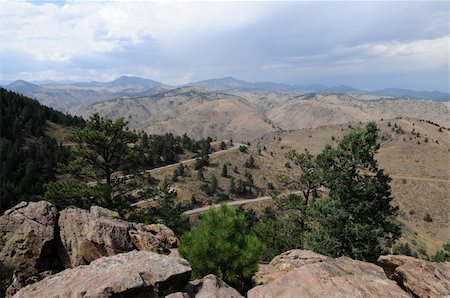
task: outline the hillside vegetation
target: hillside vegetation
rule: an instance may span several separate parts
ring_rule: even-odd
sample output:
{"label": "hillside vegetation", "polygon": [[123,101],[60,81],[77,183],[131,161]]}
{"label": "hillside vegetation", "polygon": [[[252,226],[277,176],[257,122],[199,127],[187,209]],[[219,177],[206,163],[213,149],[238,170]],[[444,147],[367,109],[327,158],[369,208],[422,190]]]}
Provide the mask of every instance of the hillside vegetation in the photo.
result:
{"label": "hillside vegetation", "polygon": [[67,163],[70,157],[69,151],[62,145],[61,141],[51,137],[49,131],[56,127],[72,127],[81,126],[85,123],[81,118],[69,116],[42,105],[37,101],[6,90],[2,88],[0,92],[0,106],[1,112],[0,121],[0,190],[1,213],[22,200],[29,200],[43,194],[43,184],[55,179],[55,169],[58,163]]}

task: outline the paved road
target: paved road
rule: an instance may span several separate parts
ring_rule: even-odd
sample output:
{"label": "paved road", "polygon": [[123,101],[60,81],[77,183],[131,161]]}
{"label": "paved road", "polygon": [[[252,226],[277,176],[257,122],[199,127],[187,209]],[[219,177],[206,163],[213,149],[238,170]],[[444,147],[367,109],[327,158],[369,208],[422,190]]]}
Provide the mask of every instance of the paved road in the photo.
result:
{"label": "paved road", "polygon": [[[272,199],[272,197],[270,196],[263,196],[265,197],[260,197],[252,199],[244,199],[235,201],[231,201],[225,202],[227,205],[232,206],[237,206],[246,204],[259,202]],[[187,215],[191,215],[205,212],[209,210],[209,208],[218,208],[222,205],[220,204],[213,204],[215,205],[210,205],[186,211],[182,214]],[[302,192],[300,191],[293,191],[295,192],[285,193],[286,194],[299,194]]]}
{"label": "paved road", "polygon": [[[430,181],[445,182],[450,183],[450,179],[443,179],[428,177],[403,176],[401,175],[391,175],[389,176],[395,179],[401,179],[421,181]],[[236,206],[253,203],[267,200],[271,199],[271,196],[266,196],[253,199],[245,199],[234,201],[224,202],[230,206]],[[190,210],[184,212],[183,214],[188,215],[196,214],[205,212],[211,208],[216,208],[220,207],[220,204],[213,204],[215,205],[210,205],[203,207],[197,208]],[[295,192],[285,193],[286,194],[300,194],[300,191],[293,191]]]}
{"label": "paved road", "polygon": [[[175,168],[179,166],[181,164],[187,164],[195,162],[197,158],[191,158],[193,159],[184,160],[178,163],[168,165],[157,168],[144,171],[144,173],[151,173],[149,174],[156,172],[166,169]],[[238,143],[234,143],[234,146],[228,149],[223,150],[211,153],[209,156],[210,158],[219,155],[221,155],[228,152],[238,150],[240,146],[245,146],[244,144]]]}
{"label": "paved road", "polygon": [[[156,168],[143,171],[141,174],[147,173],[148,174],[154,173],[165,169],[169,169],[178,167],[181,164],[187,164],[195,162],[197,158],[193,158],[191,159],[185,160],[178,163],[168,165]],[[239,143],[233,143],[233,147],[227,149],[214,152],[210,154],[209,155],[210,158],[216,156],[232,151],[238,150],[240,146],[246,146],[245,144]],[[118,176],[113,179],[129,179],[134,177],[134,175],[130,174],[132,175]],[[90,186],[95,186],[97,183],[97,181],[93,181],[86,183]],[[105,184],[106,180],[104,179],[100,181]],[[136,204],[141,203],[139,202],[132,205],[132,206]]]}

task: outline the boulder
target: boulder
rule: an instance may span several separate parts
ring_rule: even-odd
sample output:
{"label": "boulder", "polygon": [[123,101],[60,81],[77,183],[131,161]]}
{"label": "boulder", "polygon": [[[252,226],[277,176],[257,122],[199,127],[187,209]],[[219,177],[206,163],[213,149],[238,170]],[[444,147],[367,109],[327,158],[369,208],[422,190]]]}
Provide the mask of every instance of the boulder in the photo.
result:
{"label": "boulder", "polygon": [[257,297],[406,297],[410,297],[407,293],[400,288],[396,283],[388,279],[384,273],[382,268],[374,264],[364,262],[355,260],[345,257],[335,259],[313,253],[309,251],[293,250],[285,253],[277,257],[265,269],[266,283],[255,287],[248,292],[248,298]]}
{"label": "boulder", "polygon": [[23,202],[8,210],[0,218],[0,261],[6,266],[16,271],[14,273],[13,284],[8,288],[7,295],[12,295],[20,288],[25,285],[36,281],[61,269],[61,264],[56,252],[56,226],[58,213],[55,207],[47,201],[40,201],[38,202]]}
{"label": "boulder", "polygon": [[59,253],[62,263],[65,268],[72,268],[81,265],[87,264],[103,256],[111,256],[119,253],[131,251],[135,249],[170,253],[169,249],[177,247],[178,241],[172,230],[161,224],[148,225],[131,223],[123,220],[117,219],[117,213],[104,208],[93,206],[89,211],[74,207],[67,208],[60,212],[59,222],[61,243],[59,249]]}
{"label": "boulder", "polygon": [[15,298],[68,297],[161,297],[172,292],[179,291],[186,285],[190,278],[191,270],[189,263],[183,259],[159,254],[147,251],[133,251],[109,257],[103,257],[96,260],[87,265],[83,265],[72,269],[68,269],[23,288],[14,295]]}
{"label": "boulder", "polygon": [[314,252],[307,250],[303,250],[295,249],[293,250],[287,251],[273,258],[271,262],[267,265],[261,263],[258,271],[255,275],[254,279],[257,284],[264,284],[281,276],[286,273],[291,271],[295,268],[298,268],[306,264],[310,264],[324,261],[330,259],[329,257],[318,254]]}
{"label": "boulder", "polygon": [[164,298],[239,298],[243,297],[238,291],[228,285],[215,275],[211,274],[200,279],[190,282],[185,288],[185,292],[180,292],[172,293]]}
{"label": "boulder", "polygon": [[411,257],[400,255],[387,255],[385,256],[381,256],[378,260],[378,264],[382,267],[389,278],[395,281],[404,289],[415,297],[450,297],[450,262],[445,262],[439,263],[426,261]]}

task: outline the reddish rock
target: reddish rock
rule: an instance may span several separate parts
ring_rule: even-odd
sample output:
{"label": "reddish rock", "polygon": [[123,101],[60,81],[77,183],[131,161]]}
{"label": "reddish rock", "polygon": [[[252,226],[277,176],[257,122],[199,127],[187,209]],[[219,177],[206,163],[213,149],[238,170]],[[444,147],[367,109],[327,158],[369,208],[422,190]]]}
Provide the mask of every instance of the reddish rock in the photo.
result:
{"label": "reddish rock", "polygon": [[22,202],[11,209],[5,211],[4,215],[0,217],[0,261],[10,268],[15,269],[13,283],[8,289],[7,295],[11,295],[24,285],[37,281],[45,276],[61,269],[61,265],[56,252],[56,244],[55,233],[57,218],[57,210],[53,205],[45,201],[38,202]]}
{"label": "reddish rock", "polygon": [[95,297],[161,297],[171,292],[181,290],[189,281],[191,270],[188,262],[184,259],[166,256],[146,251],[133,251],[109,257],[103,257],[94,261],[88,265],[79,266],[73,269],[68,269],[23,288],[13,296],[17,298],[32,298]]}
{"label": "reddish rock", "polygon": [[450,262],[445,262],[439,263],[426,261],[411,257],[400,255],[388,255],[386,256],[381,256],[378,260],[378,264],[382,267],[389,278],[395,281],[404,289],[416,297],[450,297]]}
{"label": "reddish rock", "polygon": [[73,207],[67,208],[60,213],[59,222],[61,241],[62,245],[59,250],[62,263],[67,268],[72,268],[81,265],[87,264],[103,256],[111,256],[123,252],[134,250],[145,250],[170,253],[169,249],[177,247],[178,241],[172,230],[163,225],[149,225],[137,224],[118,219],[116,213],[104,208],[93,206],[90,211],[85,210]]}
{"label": "reddish rock", "polygon": [[[267,278],[265,284],[255,287],[248,292],[248,298],[265,297],[406,297],[410,297],[407,293],[400,288],[396,283],[388,279],[384,273],[382,268],[374,264],[353,260],[349,258],[343,257],[336,259],[326,257],[308,251],[294,250],[285,253],[275,258],[273,263],[265,268],[266,272],[265,276],[273,277]],[[274,272],[268,272],[272,268]]]}
{"label": "reddish rock", "polygon": [[211,274],[206,276],[201,279],[190,282],[186,288],[187,292],[191,297],[200,298],[219,298],[223,297],[232,298],[239,298],[243,297],[238,291],[228,285],[215,275]]}
{"label": "reddish rock", "polygon": [[330,258],[316,253],[308,250],[303,250],[295,249],[283,253],[273,258],[271,262],[267,265],[260,265],[259,269],[254,278],[257,284],[263,283],[267,283],[272,280],[277,278],[288,272],[292,271],[294,268],[298,268],[306,264],[310,264],[324,261],[330,259]]}
{"label": "reddish rock", "polygon": [[164,298],[243,298],[243,296],[236,290],[228,285],[215,275],[211,274],[200,279],[190,282],[185,288],[185,292],[180,292],[172,293]]}

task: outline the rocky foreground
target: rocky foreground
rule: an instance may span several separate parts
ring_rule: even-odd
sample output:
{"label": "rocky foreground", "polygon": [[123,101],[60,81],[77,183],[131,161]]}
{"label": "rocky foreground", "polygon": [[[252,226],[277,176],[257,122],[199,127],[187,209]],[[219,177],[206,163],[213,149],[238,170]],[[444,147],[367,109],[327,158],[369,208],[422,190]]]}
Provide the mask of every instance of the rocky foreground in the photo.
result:
{"label": "rocky foreground", "polygon": [[[191,272],[189,262],[170,253],[178,244],[178,240],[170,229],[163,225],[145,225],[131,223],[117,218],[117,214],[104,208],[94,207],[89,211],[71,207],[59,212],[49,202],[42,202],[22,203],[7,211],[0,218],[0,261],[15,270],[13,284],[8,288],[7,297],[168,297],[173,298],[204,297],[243,297],[240,293],[212,274],[190,282]],[[376,264],[359,261],[344,257],[334,259],[310,251],[290,250],[276,257],[267,265],[261,265],[255,277],[256,286],[247,293],[247,297],[450,297],[450,262],[434,263],[410,257],[393,255],[381,256]]]}

